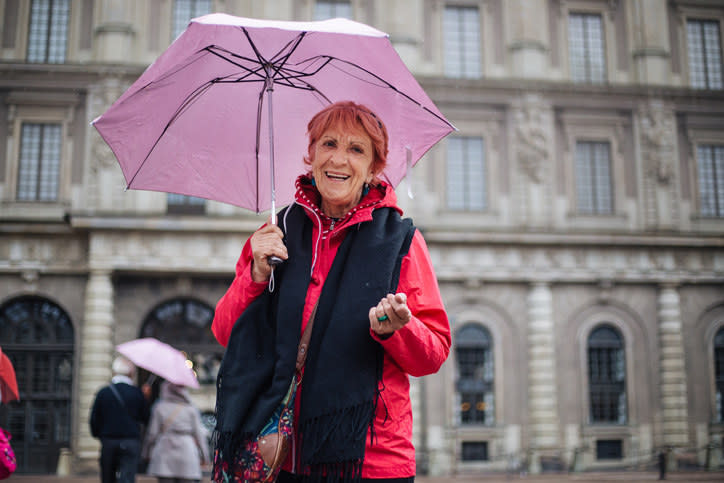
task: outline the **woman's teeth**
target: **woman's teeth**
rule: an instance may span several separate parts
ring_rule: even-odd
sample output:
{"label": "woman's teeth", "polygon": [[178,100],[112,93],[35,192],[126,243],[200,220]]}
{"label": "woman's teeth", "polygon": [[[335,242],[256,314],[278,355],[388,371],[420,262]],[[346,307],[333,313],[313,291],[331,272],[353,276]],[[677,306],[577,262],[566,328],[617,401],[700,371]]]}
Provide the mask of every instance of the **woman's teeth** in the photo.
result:
{"label": "woman's teeth", "polygon": [[329,173],[325,173],[327,177],[338,180],[345,180],[349,178],[349,176],[343,175],[333,174]]}

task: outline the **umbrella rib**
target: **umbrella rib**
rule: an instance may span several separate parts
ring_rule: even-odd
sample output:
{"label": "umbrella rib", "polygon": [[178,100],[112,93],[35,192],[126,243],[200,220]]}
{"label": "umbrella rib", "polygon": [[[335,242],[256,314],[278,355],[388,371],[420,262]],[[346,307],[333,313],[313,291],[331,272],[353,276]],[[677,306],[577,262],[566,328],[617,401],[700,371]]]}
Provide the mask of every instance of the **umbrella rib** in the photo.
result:
{"label": "umbrella rib", "polygon": [[158,137],[149,150],[147,154],[134,174],[130,181],[126,185],[130,188],[133,182],[147,161],[154,150],[169,128],[182,113],[197,99],[202,95],[217,82],[216,78],[206,82],[194,91],[184,100],[171,117]]}
{"label": "umbrella rib", "polygon": [[[330,59],[313,72],[316,73],[329,64],[333,67],[349,75],[353,75],[350,73],[345,71],[334,65],[331,61],[335,60],[360,70],[368,74],[381,82],[391,89],[419,106],[430,114],[454,129],[451,123],[443,117],[439,115],[410,96],[397,88],[392,84],[371,71],[360,66],[352,62],[332,56],[323,55],[321,56],[315,56],[300,62],[299,64],[319,58],[325,58]],[[365,79],[358,78],[361,82]]]}
{"label": "umbrella rib", "polygon": [[252,75],[256,75],[259,76],[259,81],[264,81],[265,76],[260,73],[263,69],[260,63],[258,69],[252,69],[240,63],[226,57],[217,52],[216,49],[227,53],[232,56],[248,61],[249,62],[256,63],[259,61],[253,59],[237,55],[232,52],[222,48],[214,45],[215,46],[209,46],[204,49],[209,52],[223,60],[224,60],[248,72],[244,77]]}

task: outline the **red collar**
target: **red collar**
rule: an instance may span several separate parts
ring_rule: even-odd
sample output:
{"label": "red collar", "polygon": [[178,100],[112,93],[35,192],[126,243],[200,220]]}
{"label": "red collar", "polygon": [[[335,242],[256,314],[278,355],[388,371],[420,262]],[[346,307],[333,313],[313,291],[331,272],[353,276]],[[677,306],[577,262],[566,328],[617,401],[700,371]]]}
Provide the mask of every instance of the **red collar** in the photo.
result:
{"label": "red collar", "polygon": [[325,214],[320,207],[321,201],[321,195],[315,186],[310,175],[306,174],[298,177],[295,184],[296,188],[295,201],[311,210],[320,218],[323,229],[329,229],[333,221],[336,228],[371,220],[374,209],[384,206],[395,206],[394,191],[389,189],[389,185],[384,182],[374,185],[370,185],[370,190],[353,209],[348,212],[342,219],[334,219]]}

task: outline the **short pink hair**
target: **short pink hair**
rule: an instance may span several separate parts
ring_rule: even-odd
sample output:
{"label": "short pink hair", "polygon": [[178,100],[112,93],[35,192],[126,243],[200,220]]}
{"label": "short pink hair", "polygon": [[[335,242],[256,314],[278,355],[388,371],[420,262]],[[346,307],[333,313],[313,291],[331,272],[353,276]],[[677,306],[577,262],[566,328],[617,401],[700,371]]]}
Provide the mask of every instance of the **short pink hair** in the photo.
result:
{"label": "short pink hair", "polygon": [[374,149],[373,171],[376,175],[382,172],[387,163],[388,145],[388,134],[384,123],[366,106],[350,101],[339,101],[326,107],[313,116],[308,125],[307,131],[309,141],[308,148],[308,154],[304,158],[305,164],[311,164],[314,146],[324,132],[331,127],[335,127],[345,131],[363,130],[370,138]]}

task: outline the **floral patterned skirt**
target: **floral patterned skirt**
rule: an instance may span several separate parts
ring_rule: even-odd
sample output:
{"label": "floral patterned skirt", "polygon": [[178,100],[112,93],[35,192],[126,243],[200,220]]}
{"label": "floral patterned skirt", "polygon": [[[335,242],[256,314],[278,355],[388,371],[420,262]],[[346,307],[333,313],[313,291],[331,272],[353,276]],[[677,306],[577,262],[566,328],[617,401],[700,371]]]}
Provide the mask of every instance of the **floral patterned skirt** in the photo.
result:
{"label": "floral patterned skirt", "polygon": [[274,469],[268,466],[263,459],[259,447],[259,439],[270,434],[277,433],[291,439],[293,431],[293,417],[294,401],[297,385],[297,379],[295,375],[285,397],[257,436],[252,440],[247,442],[229,464],[220,462],[221,456],[218,449],[214,452],[214,468],[212,476],[213,481],[219,483],[258,482],[271,482],[275,481],[281,469],[281,465]]}

